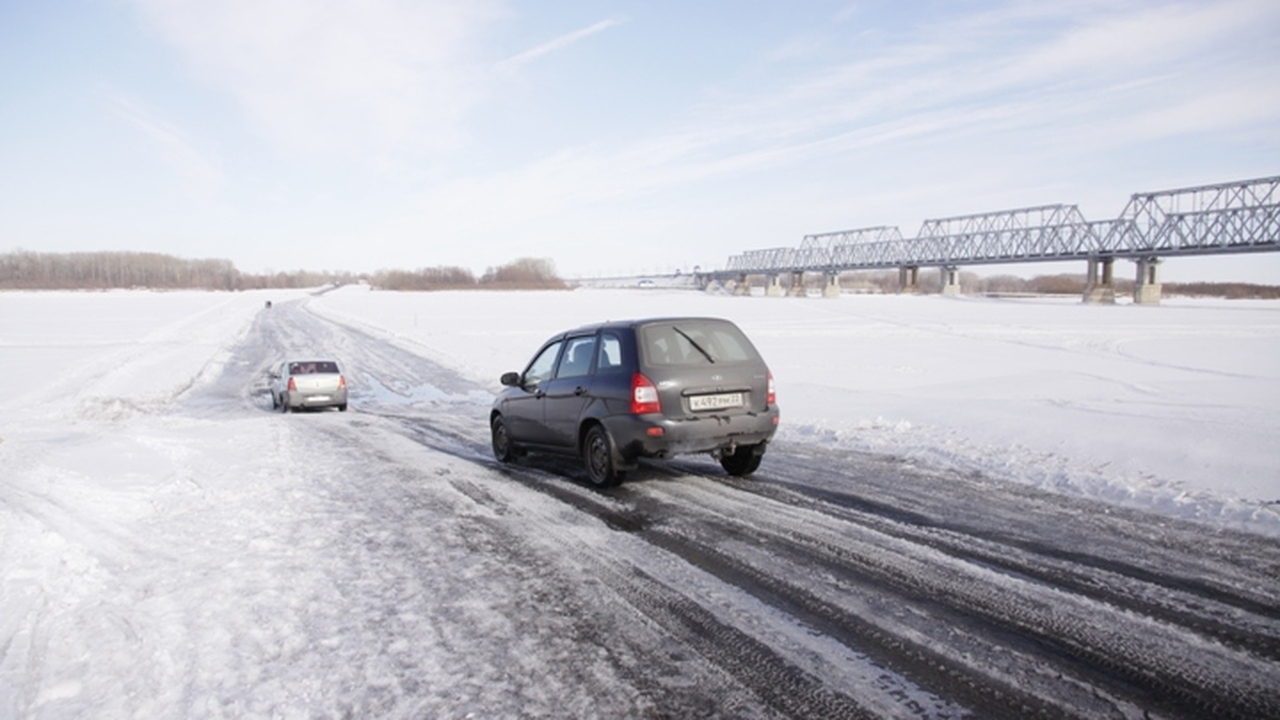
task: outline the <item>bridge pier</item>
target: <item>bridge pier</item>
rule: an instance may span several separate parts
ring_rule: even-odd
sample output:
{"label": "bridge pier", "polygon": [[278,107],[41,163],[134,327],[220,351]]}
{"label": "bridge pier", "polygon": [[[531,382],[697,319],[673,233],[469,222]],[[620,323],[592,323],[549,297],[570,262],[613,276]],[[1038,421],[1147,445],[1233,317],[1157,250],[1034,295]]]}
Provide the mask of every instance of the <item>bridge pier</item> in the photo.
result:
{"label": "bridge pier", "polygon": [[1139,304],[1159,304],[1161,299],[1161,287],[1158,269],[1161,260],[1155,257],[1149,257],[1136,260],[1137,268],[1136,279],[1134,291],[1134,303]]}
{"label": "bridge pier", "polygon": [[765,295],[769,297],[782,297],[785,293],[781,283],[781,275],[768,275],[767,285]]}
{"label": "bridge pier", "polygon": [[825,276],[825,281],[822,294],[824,298],[838,298],[841,293],[840,279],[838,273],[827,273]]}
{"label": "bridge pier", "polygon": [[902,294],[916,294],[920,293],[918,281],[919,268],[916,266],[899,266],[899,292]]}
{"label": "bridge pier", "polygon": [[746,296],[750,294],[750,286],[747,274],[743,273],[738,276],[733,289],[733,296]]}
{"label": "bridge pier", "polygon": [[954,296],[962,294],[959,281],[959,269],[954,266],[945,266],[941,268],[942,282],[941,294],[946,295]]}
{"label": "bridge pier", "polygon": [[788,296],[793,297],[804,297],[806,294],[806,289],[804,283],[804,273],[801,271],[796,271],[791,274],[791,284],[788,292]]}
{"label": "bridge pier", "polygon": [[1083,302],[1091,304],[1115,304],[1115,293],[1113,279],[1113,271],[1114,257],[1090,257],[1088,261],[1086,284],[1083,295]]}

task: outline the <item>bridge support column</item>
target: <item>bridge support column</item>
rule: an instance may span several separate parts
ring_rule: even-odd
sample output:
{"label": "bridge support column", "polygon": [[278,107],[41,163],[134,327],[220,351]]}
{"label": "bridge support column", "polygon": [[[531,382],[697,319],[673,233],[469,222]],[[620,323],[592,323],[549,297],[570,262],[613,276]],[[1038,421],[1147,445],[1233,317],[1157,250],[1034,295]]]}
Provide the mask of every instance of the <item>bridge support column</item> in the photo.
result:
{"label": "bridge support column", "polygon": [[919,268],[915,266],[901,266],[899,269],[899,292],[902,294],[915,294],[919,293],[918,277]]}
{"label": "bridge support column", "polygon": [[746,296],[750,294],[750,286],[747,274],[742,274],[737,279],[733,289],[733,295],[738,296]]}
{"label": "bridge support column", "polygon": [[1158,271],[1160,260],[1154,257],[1136,259],[1137,269],[1134,296],[1134,302],[1138,304],[1159,304],[1161,299],[1161,287]]}
{"label": "bridge support column", "polygon": [[949,295],[953,296],[962,294],[959,281],[959,271],[957,267],[953,266],[946,266],[941,268],[942,282],[942,287],[941,291],[943,295]]}
{"label": "bridge support column", "polygon": [[767,282],[768,282],[765,294],[769,297],[782,297],[785,293],[781,283],[781,276],[777,275],[770,275]]}
{"label": "bridge support column", "polygon": [[1093,304],[1115,304],[1115,295],[1113,279],[1113,270],[1114,258],[1108,257],[1101,258],[1089,258],[1087,276],[1083,297],[1083,302]]}
{"label": "bridge support column", "polygon": [[825,281],[822,294],[824,298],[838,298],[841,293],[839,273],[829,273],[825,275]]}
{"label": "bridge support column", "polygon": [[793,297],[804,297],[806,294],[806,289],[804,283],[804,272],[797,271],[792,273],[791,278],[791,284],[787,295]]}

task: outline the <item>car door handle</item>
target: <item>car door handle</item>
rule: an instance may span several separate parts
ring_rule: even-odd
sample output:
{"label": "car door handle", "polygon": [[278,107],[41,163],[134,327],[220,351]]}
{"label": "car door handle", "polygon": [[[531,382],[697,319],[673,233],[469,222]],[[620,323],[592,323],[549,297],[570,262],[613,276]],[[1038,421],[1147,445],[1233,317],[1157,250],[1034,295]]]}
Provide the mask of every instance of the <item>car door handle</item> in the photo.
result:
{"label": "car door handle", "polygon": [[574,391],[574,396],[581,396],[587,394],[587,389],[581,386],[577,386]]}

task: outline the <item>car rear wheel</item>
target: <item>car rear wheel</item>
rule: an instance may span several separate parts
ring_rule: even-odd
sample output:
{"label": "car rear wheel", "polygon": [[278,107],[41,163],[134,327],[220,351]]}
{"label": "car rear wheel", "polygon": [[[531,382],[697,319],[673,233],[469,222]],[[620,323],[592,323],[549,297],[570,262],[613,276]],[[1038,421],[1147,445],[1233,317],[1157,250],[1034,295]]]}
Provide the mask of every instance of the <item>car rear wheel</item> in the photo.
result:
{"label": "car rear wheel", "polygon": [[764,453],[764,448],[760,446],[739,446],[733,454],[720,456],[720,462],[725,471],[731,475],[739,477],[749,475],[758,469]]}
{"label": "car rear wheel", "polygon": [[347,411],[348,406],[347,403],[342,403],[337,406],[339,411],[343,412]]}
{"label": "car rear wheel", "polygon": [[282,393],[280,397],[280,401],[281,407],[283,413],[288,414],[292,412],[292,408],[291,406],[289,397],[287,393]]}
{"label": "car rear wheel", "polygon": [[512,462],[517,454],[509,436],[503,417],[499,415],[495,415],[491,422],[492,448],[496,459],[504,463]]}
{"label": "car rear wheel", "polygon": [[614,487],[621,483],[624,478],[624,473],[618,470],[613,442],[607,431],[601,425],[593,425],[588,431],[582,445],[582,453],[584,464],[591,482],[598,487]]}

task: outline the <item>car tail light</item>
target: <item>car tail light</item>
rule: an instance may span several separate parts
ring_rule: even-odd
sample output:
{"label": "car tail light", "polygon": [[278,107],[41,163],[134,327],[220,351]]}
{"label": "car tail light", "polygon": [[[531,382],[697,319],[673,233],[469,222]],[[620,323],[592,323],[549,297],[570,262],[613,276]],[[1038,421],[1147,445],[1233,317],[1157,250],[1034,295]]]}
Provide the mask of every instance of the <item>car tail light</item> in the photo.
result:
{"label": "car tail light", "polygon": [[658,413],[662,411],[656,386],[646,377],[640,373],[635,373],[632,378],[631,389],[631,413],[636,415]]}
{"label": "car tail light", "polygon": [[291,376],[288,381],[287,388],[288,391],[296,391],[297,389],[295,379]]}
{"label": "car tail light", "polygon": [[338,386],[341,390],[346,387],[345,377],[343,375],[339,375]]}
{"label": "car tail light", "polygon": [[776,393],[774,380],[771,371],[767,378],[767,388],[766,403],[768,406],[772,406],[776,404]]}

